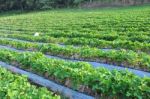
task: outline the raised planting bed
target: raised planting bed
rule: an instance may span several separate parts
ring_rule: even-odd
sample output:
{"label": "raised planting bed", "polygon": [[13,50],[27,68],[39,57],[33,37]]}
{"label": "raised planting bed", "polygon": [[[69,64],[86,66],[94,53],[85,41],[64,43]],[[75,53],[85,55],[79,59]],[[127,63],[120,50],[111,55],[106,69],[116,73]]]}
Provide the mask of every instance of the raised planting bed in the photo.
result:
{"label": "raised planting bed", "polygon": [[[16,52],[7,50],[3,50],[1,49],[0,55],[0,59],[3,61],[18,67],[37,74],[61,84],[69,88],[71,88],[78,91],[95,97],[112,98],[116,97],[121,98],[121,97],[134,98],[139,96],[145,98],[150,97],[149,94],[149,87],[148,85],[150,81],[149,77],[146,77],[142,78],[135,75],[134,74],[127,71],[118,71],[114,70],[110,71],[106,69],[102,68],[98,68],[96,69],[92,68],[89,64],[82,62],[72,62],[57,60],[48,58],[44,55],[40,53],[30,53],[32,52],[20,53]],[[115,91],[117,93],[112,93]]]}
{"label": "raised planting bed", "polygon": [[[0,66],[0,95],[1,99],[9,99],[13,98],[18,99],[27,99],[31,98],[42,99],[40,98],[47,99],[61,99],[61,97],[52,92],[47,90],[46,88],[42,87],[38,87],[29,83],[26,76],[24,75],[26,74],[20,75],[16,74],[12,74],[17,72],[14,72],[15,70],[15,68],[8,68],[8,65],[5,64],[0,62],[0,64],[4,65],[2,66]],[[4,69],[5,68],[6,68],[12,71],[12,72],[8,71],[5,69]],[[2,67],[3,67],[4,67],[3,69]]]}
{"label": "raised planting bed", "polygon": [[[15,73],[27,76],[27,77],[31,82],[32,80],[32,83],[48,88],[52,91],[56,93],[59,93],[65,97],[71,99],[93,99],[95,98],[87,95],[85,95],[84,94],[74,91],[73,90],[58,84],[54,82],[49,80],[37,75],[30,72],[25,71],[21,69],[15,67],[11,65],[9,65],[3,62],[0,62],[1,67],[5,68],[14,73]],[[49,93],[44,93],[43,96],[47,94]],[[48,99],[48,96],[44,97],[46,98],[47,97]],[[14,79],[13,76],[12,79]]]}

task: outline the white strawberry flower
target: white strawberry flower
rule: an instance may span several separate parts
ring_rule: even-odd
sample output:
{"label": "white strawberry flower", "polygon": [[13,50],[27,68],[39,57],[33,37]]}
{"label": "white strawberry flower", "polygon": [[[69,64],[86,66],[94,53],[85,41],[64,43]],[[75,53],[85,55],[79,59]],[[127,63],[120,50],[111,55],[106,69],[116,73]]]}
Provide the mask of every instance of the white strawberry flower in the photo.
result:
{"label": "white strawberry flower", "polygon": [[35,36],[39,36],[39,33],[37,32],[33,35]]}

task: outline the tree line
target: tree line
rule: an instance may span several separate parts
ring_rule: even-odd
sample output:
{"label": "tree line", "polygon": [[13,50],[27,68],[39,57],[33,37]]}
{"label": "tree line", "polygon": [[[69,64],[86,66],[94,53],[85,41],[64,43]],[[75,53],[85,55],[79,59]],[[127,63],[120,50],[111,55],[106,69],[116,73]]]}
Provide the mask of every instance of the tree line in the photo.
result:
{"label": "tree line", "polygon": [[96,2],[98,1],[102,3],[105,2],[109,3],[110,1],[110,3],[113,2],[119,2],[123,3],[132,2],[139,2],[143,3],[146,2],[150,2],[150,0],[0,0],[0,11],[15,10],[27,10],[42,9],[60,8],[69,7],[76,7],[80,5],[81,4],[89,2],[88,3]]}

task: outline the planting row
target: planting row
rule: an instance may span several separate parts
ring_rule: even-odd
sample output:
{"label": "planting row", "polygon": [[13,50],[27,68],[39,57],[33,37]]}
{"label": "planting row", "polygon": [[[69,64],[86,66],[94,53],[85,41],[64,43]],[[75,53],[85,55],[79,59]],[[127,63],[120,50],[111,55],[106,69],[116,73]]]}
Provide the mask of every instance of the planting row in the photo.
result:
{"label": "planting row", "polygon": [[[69,59],[58,56],[46,55],[44,55],[48,58],[54,59],[67,61],[74,62],[84,62],[88,63],[94,68],[105,68],[109,70],[119,70],[117,71],[123,70],[121,71],[125,70],[129,70],[127,71],[131,72],[136,75],[140,77],[146,77],[144,76],[150,77],[150,73],[148,72],[146,72],[142,70],[138,70],[134,68],[133,69],[129,68],[128,69],[126,65],[126,67],[114,65],[112,65],[105,63],[94,62],[81,60],[73,59]],[[0,45],[1,50],[2,48],[5,49],[17,52],[22,52],[20,53],[25,52],[33,52],[31,51],[22,50],[6,46],[4,46]]]}
{"label": "planting row", "polygon": [[52,92],[49,91],[45,88],[40,88],[30,84],[25,76],[17,75],[18,74],[13,74],[5,69],[1,68],[1,65],[0,67],[0,80],[1,78],[0,83],[0,95],[1,99],[8,99],[12,98],[17,99],[29,99],[33,98],[40,99],[60,99],[60,97],[59,96],[55,96]]}
{"label": "planting row", "polygon": [[137,32],[142,31],[149,32],[150,30],[149,25],[150,27],[149,16],[149,8],[143,8],[145,7],[138,9],[127,10],[123,9],[122,11],[115,10],[107,11],[96,10],[98,11],[92,10],[88,11],[76,11],[76,13],[73,12],[75,11],[50,11],[50,14],[49,11],[36,13],[31,13],[13,16],[2,17],[0,20],[0,23],[7,29],[11,28],[15,28],[19,30],[25,30],[44,31],[53,31],[55,32],[59,30],[65,32],[76,31],[80,33],[87,32],[95,33],[99,33],[101,31],[110,31],[112,30],[118,32],[133,32],[133,31]]}
{"label": "planting row", "polygon": [[33,53],[29,52],[23,53],[19,53],[7,50],[1,49],[0,54],[0,60],[4,61],[24,69],[34,72],[47,78],[53,80],[58,83],[60,83],[66,86],[85,93],[90,94],[96,97],[101,98],[99,97],[106,98],[136,98],[140,99],[141,98],[145,99],[150,98],[150,94],[149,90],[150,88],[148,84],[150,83],[150,78],[142,78],[138,77],[133,74],[126,71],[109,71],[105,69],[102,68],[94,69],[88,64],[80,62],[75,63],[73,62],[68,62],[52,59],[46,58],[43,54],[39,53]]}
{"label": "planting row", "polygon": [[[122,32],[118,33],[114,32],[104,33],[106,32],[96,33],[82,33],[70,31],[69,33],[61,32],[56,32],[54,33],[53,31],[49,33],[41,33],[40,36],[42,37],[46,37],[44,36],[48,37],[61,38],[59,37],[70,38],[80,38],[89,39],[100,40],[98,39],[110,41],[119,40],[126,40],[134,42],[138,41],[139,42],[145,42],[149,43],[150,41],[149,35],[150,35],[148,32],[136,32],[138,33],[134,32],[133,33],[129,32],[124,32],[126,33]],[[21,35],[19,34],[24,35],[30,35],[30,36],[34,35],[35,32],[31,31],[15,31],[20,33],[12,33],[12,34],[16,35],[14,34],[18,35],[17,34]],[[10,31],[14,32],[12,31],[14,30],[10,30],[8,31],[9,30],[5,31],[2,33],[0,33],[0,35],[4,34],[5,32],[6,34],[10,33]],[[147,35],[144,35],[145,34]]]}
{"label": "planting row", "polygon": [[0,37],[6,37],[18,39],[30,41],[35,42],[52,43],[56,43],[70,45],[74,45],[87,46],[87,45],[91,47],[104,48],[110,48],[114,49],[112,48],[119,49],[127,49],[135,51],[140,51],[144,52],[149,53],[150,49],[150,44],[148,43],[143,42],[143,43],[138,42],[134,42],[126,40],[121,40],[109,41],[103,40],[93,39],[95,38],[91,39],[81,38],[80,37],[74,38],[66,38],[60,37],[62,38],[57,38],[46,36],[42,36],[36,37],[29,35],[24,35],[16,34],[12,35],[6,34],[8,35],[4,34],[0,34]]}
{"label": "planting row", "polygon": [[[140,77],[146,77],[144,76],[150,77],[150,73],[148,72],[146,72],[142,70],[138,70],[134,68],[133,69],[129,68],[128,69],[126,65],[126,67],[121,66],[113,65],[106,63],[101,63],[97,62],[87,61],[75,59],[69,59],[62,57],[58,56],[46,55],[44,55],[48,58],[54,59],[67,61],[74,62],[86,62],[90,64],[93,68],[105,68],[109,70],[119,70],[117,71],[123,70],[121,71],[125,70],[129,70],[127,71],[131,72]],[[0,48],[6,49],[17,52],[22,52],[20,53],[25,52],[33,52],[31,51],[18,49],[6,46],[0,45]]]}
{"label": "planting row", "polygon": [[[73,31],[67,32],[58,31],[56,32],[52,31],[48,31],[48,32],[47,34],[47,30],[46,33],[41,33],[41,36],[45,36],[60,37],[67,37],[71,38],[69,37],[73,38],[77,37],[90,38],[94,38],[106,40],[112,41],[117,39],[121,39],[133,41],[136,42],[134,41],[145,42],[150,42],[149,35],[150,35],[149,32],[135,32],[137,31],[133,32],[117,32],[113,31],[115,32],[111,31],[107,32],[93,33],[92,32],[88,33],[89,32],[82,33]],[[29,35],[34,33],[35,32],[37,31],[35,30],[36,31],[28,30],[30,31],[26,30],[20,30],[20,33],[18,34],[27,34]],[[10,32],[8,31],[12,31],[16,30],[15,31],[19,29],[7,29],[7,31],[5,33],[9,32],[8,33]],[[4,28],[0,29],[3,30],[3,29]],[[144,35],[145,34],[147,35]]]}
{"label": "planting row", "polygon": [[[86,29],[81,28],[83,29],[82,31],[84,32],[80,32],[76,30],[68,30],[64,31],[56,30],[55,31],[51,30],[48,31],[40,30],[41,28],[32,30],[33,29],[26,28],[22,28],[24,27],[20,28],[15,26],[14,27],[2,25],[3,26],[0,26],[1,31],[4,31],[6,33],[11,33],[9,32],[14,33],[26,34],[30,35],[34,34],[36,32],[40,32],[41,35],[45,35],[49,36],[60,37],[62,35],[64,37],[83,37],[90,38],[92,37],[101,39],[102,37],[106,35],[110,36],[127,36],[131,37],[133,34],[133,36],[140,35],[150,36],[150,33],[145,31],[133,31],[117,32],[113,30],[109,31],[103,31],[97,32],[93,30],[88,32],[84,31],[86,32],[83,31]],[[44,28],[41,29],[47,29],[46,27]],[[116,37],[112,37],[114,38]],[[114,35],[111,35],[112,34]]]}
{"label": "planting row", "polygon": [[42,44],[27,42],[23,42],[6,39],[0,39],[0,44],[2,45],[14,47],[14,48],[26,50],[39,51],[45,54],[57,56],[70,59],[85,60],[90,61],[94,61],[98,62],[111,64],[123,66],[131,68],[140,69],[146,71],[150,71],[150,56],[144,53],[137,53],[133,51],[129,50],[109,50],[107,51],[99,49],[86,47],[80,47],[76,48],[72,46],[62,46],[55,44]]}
{"label": "planting row", "polygon": [[[111,22],[111,21],[110,19],[104,26],[103,23],[99,23],[97,24],[93,23],[77,24],[74,25],[74,24],[70,26],[68,24],[64,23],[59,23],[65,25],[63,26],[50,26],[46,24],[48,21],[45,23],[39,23],[36,25],[35,26],[35,21],[34,23],[33,21],[34,25],[33,27],[33,23],[31,27],[29,23],[25,25],[21,24],[17,26],[17,22],[13,24],[9,25],[2,24],[4,25],[0,27],[1,29],[10,30],[17,30],[24,31],[28,32],[26,31],[34,32],[38,31],[43,32],[56,32],[60,31],[68,33],[72,31],[72,32],[85,33],[85,32],[88,33],[97,33],[106,31],[109,32],[113,31],[118,32],[149,32],[150,30],[148,27],[149,27],[149,23],[147,22],[144,23],[147,25],[144,25],[139,22],[140,23],[136,22],[132,22],[125,24],[126,23],[122,24],[121,23],[120,21],[120,25],[124,25],[122,26],[114,26],[114,24],[110,24],[109,26],[109,21]],[[25,20],[21,21],[19,22],[24,22]],[[50,23],[54,25],[56,24],[52,23]],[[138,26],[137,24],[142,24]],[[113,21],[116,22],[118,21]],[[127,21],[122,21],[125,22]],[[26,20],[28,20],[27,18]]]}

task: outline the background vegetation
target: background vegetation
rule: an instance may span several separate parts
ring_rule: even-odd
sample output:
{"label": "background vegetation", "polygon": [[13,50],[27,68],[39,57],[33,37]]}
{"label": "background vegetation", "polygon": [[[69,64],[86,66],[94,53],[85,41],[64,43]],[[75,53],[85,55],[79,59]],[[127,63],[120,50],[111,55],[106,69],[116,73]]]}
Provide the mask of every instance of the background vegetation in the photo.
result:
{"label": "background vegetation", "polygon": [[26,10],[43,9],[59,8],[70,7],[95,7],[100,6],[113,5],[111,4],[116,5],[134,5],[146,3],[150,2],[150,0],[0,0],[0,11],[15,10]]}

